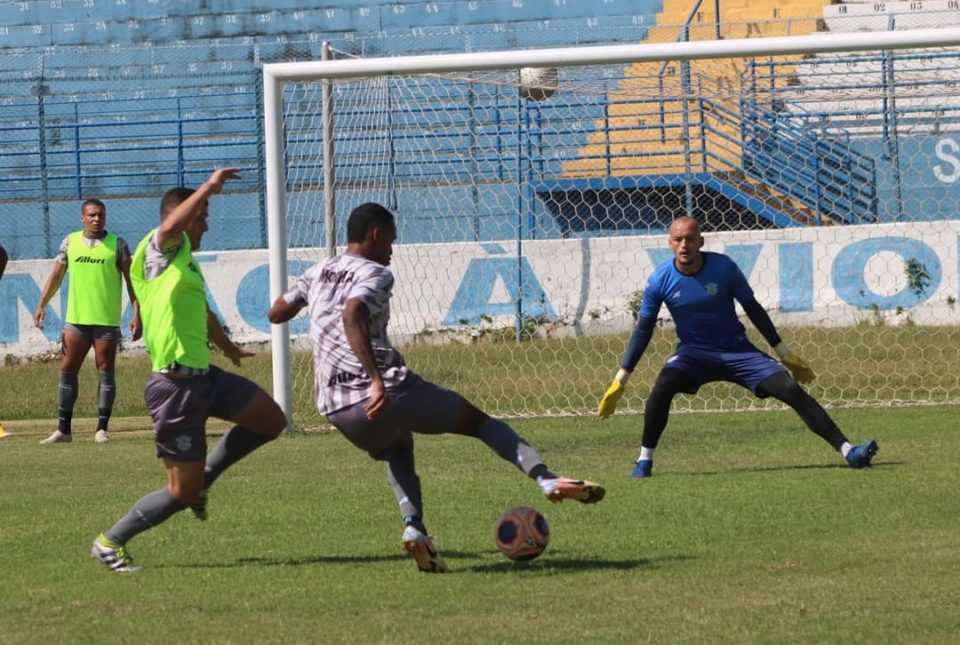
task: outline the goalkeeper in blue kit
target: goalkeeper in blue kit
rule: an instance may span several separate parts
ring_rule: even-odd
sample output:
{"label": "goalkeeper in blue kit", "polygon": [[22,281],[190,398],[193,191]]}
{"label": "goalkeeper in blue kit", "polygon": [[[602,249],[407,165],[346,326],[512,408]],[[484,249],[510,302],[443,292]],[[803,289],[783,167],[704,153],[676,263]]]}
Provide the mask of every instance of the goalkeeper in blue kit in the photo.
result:
{"label": "goalkeeper in blue kit", "polygon": [[[674,321],[679,344],[661,370],[645,404],[641,452],[632,473],[633,478],[651,477],[654,452],[667,423],[671,402],[678,393],[695,394],[703,384],[716,381],[734,382],[749,389],[762,398],[772,396],[792,407],[811,430],[838,451],[852,468],[868,467],[879,448],[874,439],[853,446],[823,408],[798,384],[812,382],[815,376],[809,365],[783,342],[769,316],[756,299],[746,279],[733,260],[723,254],[701,251],[703,240],[696,219],[684,216],[674,220],[669,230],[669,243],[675,258],[656,268],[649,279],[644,293],[637,326],[629,342],[621,367],[600,401],[598,413],[603,420],[614,412],[628,379],[649,343],[661,305],[666,305]],[[735,312],[735,301],[739,302],[750,320],[779,356],[780,363],[750,343]]]}

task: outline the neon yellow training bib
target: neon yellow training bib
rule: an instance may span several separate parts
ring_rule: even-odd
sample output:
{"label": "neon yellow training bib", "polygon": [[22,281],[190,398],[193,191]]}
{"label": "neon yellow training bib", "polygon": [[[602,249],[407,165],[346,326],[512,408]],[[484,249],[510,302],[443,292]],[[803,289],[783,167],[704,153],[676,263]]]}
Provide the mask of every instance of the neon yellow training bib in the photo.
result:
{"label": "neon yellow training bib", "polygon": [[209,354],[207,324],[207,301],[204,278],[198,264],[193,257],[188,237],[184,234],[183,242],[171,264],[158,277],[148,280],[144,276],[144,262],[147,248],[156,233],[154,228],[139,244],[134,254],[131,269],[131,281],[139,302],[144,338],[155,371],[176,362],[189,368],[209,368]]}
{"label": "neon yellow training bib", "polygon": [[122,282],[121,273],[117,266],[117,249],[118,237],[110,232],[94,247],[88,246],[83,240],[83,230],[70,234],[67,249],[67,266],[69,274],[68,299],[65,322],[77,325],[95,325],[119,327],[121,322]]}

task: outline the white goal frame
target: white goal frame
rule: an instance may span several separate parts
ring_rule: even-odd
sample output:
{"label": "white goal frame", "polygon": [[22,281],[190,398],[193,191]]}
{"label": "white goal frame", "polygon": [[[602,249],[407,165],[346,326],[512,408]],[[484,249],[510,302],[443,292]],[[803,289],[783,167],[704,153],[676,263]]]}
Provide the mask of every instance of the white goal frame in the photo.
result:
{"label": "white goal frame", "polygon": [[[391,75],[515,69],[526,67],[575,66],[662,61],[684,61],[700,59],[903,49],[960,46],[960,27],[909,31],[816,34],[801,36],[664,43],[645,43],[626,45],[482,52],[458,54],[427,55],[263,64],[266,173],[269,257],[269,296],[271,303],[287,289],[287,241],[282,96],[285,83]],[[288,325],[272,326],[273,395],[286,414],[292,428],[292,390],[290,368],[290,338]],[[327,242],[329,250],[335,250],[336,242],[333,236],[333,195],[325,195]],[[329,108],[329,88],[327,84],[324,96],[325,113]],[[331,114],[324,113],[324,126],[331,124]],[[331,149],[324,151],[325,161],[334,153]]]}

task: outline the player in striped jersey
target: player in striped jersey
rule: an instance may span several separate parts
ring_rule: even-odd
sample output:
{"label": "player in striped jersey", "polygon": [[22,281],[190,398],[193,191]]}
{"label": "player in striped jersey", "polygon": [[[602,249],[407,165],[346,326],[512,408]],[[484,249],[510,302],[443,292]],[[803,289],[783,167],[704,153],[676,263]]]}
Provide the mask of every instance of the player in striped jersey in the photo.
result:
{"label": "player in striped jersey", "polygon": [[413,433],[432,434],[453,433],[480,439],[499,455],[536,481],[549,500],[575,499],[586,504],[600,501],[606,491],[596,483],[557,476],[551,472],[536,451],[508,425],[485,414],[457,393],[424,380],[406,365],[400,353],[391,345],[387,332],[394,277],[388,267],[397,230],[392,213],[379,204],[365,203],[353,210],[348,221],[348,245],[345,254],[324,260],[307,270],[272,306],[268,317],[275,325],[290,320],[302,309],[307,307],[314,350],[317,408],[348,440],[375,459],[387,463],[387,475],[404,520],[403,546],[422,572],[446,572],[446,566],[424,524],[421,488],[414,462]]}

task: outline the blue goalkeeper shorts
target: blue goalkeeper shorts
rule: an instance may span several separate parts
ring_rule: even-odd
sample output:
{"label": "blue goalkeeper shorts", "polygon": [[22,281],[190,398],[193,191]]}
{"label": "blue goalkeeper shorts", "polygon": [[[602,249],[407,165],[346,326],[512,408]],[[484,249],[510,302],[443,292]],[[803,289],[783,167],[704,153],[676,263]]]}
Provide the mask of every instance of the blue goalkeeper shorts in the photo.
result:
{"label": "blue goalkeeper shorts", "polygon": [[769,394],[758,390],[760,384],[768,377],[786,369],[778,361],[761,351],[748,341],[733,349],[714,349],[680,344],[676,351],[665,362],[663,369],[679,369],[692,379],[694,386],[685,393],[695,394],[701,386],[709,382],[724,381],[736,383],[750,390],[759,398],[766,398]]}

